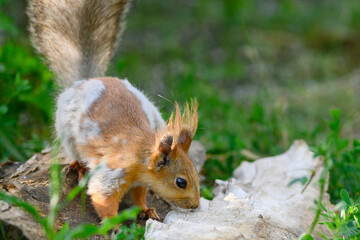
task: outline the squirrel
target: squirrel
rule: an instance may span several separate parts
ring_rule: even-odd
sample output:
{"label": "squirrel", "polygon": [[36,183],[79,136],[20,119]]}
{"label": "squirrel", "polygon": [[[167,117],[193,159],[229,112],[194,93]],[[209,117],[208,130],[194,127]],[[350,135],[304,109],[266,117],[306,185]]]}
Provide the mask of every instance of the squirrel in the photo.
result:
{"label": "squirrel", "polygon": [[145,95],[128,81],[112,77],[104,77],[109,63],[117,47],[124,28],[124,21],[130,0],[78,0],[74,1],[64,0],[30,0],[28,10],[31,39],[37,51],[45,57],[45,61],[53,72],[57,83],[63,88],[56,101],[55,126],[57,136],[60,140],[66,156],[72,160],[74,165],[84,166],[91,171],[98,169],[89,179],[87,192],[96,211],[101,220],[117,215],[119,204],[125,194],[129,191],[134,203],[140,206],[142,217],[160,220],[155,208],[148,208],[146,202],[146,194],[148,187],[171,205],[185,209],[194,209],[199,207],[200,190],[198,173],[188,155],[188,151],[197,128],[198,120],[196,100],[186,105],[182,113],[177,102],[168,122],[164,121],[159,111]]}

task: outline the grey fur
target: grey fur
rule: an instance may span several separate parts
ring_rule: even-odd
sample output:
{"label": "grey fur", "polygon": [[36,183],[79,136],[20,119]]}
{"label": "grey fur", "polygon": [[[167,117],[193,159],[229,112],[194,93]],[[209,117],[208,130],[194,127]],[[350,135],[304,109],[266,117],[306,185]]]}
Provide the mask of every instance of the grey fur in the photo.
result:
{"label": "grey fur", "polygon": [[117,47],[122,33],[124,29],[124,20],[129,4],[130,0],[29,0],[28,14],[30,21],[30,31],[33,44],[40,53],[44,55],[51,69],[55,74],[59,85],[63,87],[70,87],[74,81],[104,76],[111,58]]}
{"label": "grey fur", "polygon": [[112,194],[114,191],[118,189],[121,184],[126,183],[123,179],[125,172],[124,170],[120,168],[116,169],[110,169],[107,165],[105,161],[103,161],[103,162],[99,164],[97,170],[96,168],[92,174],[93,174],[90,178],[88,185],[88,189],[87,193],[90,195],[101,192],[100,193],[107,196],[108,195]]}

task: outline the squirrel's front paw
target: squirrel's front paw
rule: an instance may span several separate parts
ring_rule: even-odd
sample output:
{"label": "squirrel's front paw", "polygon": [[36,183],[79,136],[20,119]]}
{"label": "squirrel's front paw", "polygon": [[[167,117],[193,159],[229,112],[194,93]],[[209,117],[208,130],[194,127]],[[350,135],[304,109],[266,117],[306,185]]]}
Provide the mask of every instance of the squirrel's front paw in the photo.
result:
{"label": "squirrel's front paw", "polygon": [[143,210],[139,213],[138,218],[141,220],[146,220],[150,218],[154,220],[160,221],[160,219],[157,213],[156,212],[155,208],[149,208],[145,210]]}
{"label": "squirrel's front paw", "polygon": [[119,233],[119,228],[121,224],[116,226],[109,232],[111,236],[115,235]]}

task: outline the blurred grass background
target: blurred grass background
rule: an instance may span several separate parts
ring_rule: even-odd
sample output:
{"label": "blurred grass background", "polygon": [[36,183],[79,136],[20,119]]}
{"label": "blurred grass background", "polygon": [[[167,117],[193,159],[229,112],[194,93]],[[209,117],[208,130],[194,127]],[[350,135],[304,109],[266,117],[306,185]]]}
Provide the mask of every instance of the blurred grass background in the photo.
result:
{"label": "blurred grass background", "polygon": [[[200,125],[196,136],[206,147],[209,156],[202,172],[206,178],[203,189],[211,185],[216,178],[227,179],[242,160],[252,160],[251,154],[244,154],[244,149],[258,156],[267,156],[283,153],[295,139],[305,139],[309,145],[317,145],[329,135],[327,124],[329,109],[340,109],[342,126],[341,135],[350,139],[360,137],[360,71],[359,67],[360,45],[360,2],[356,0],[283,1],[267,0],[196,0],[192,1],[134,0],[127,19],[127,28],[118,52],[107,74],[127,79],[145,92],[160,108],[167,118],[173,105],[165,99],[182,103],[196,96],[199,102]],[[54,99],[58,89],[52,81],[53,76],[42,63],[29,41],[25,11],[26,1],[0,0],[0,160],[24,161],[50,143],[53,138],[52,130]],[[341,188],[346,188],[353,194],[359,194],[359,188],[352,188],[347,184],[358,185],[360,178],[360,164],[358,160],[345,164],[338,163],[332,170],[330,192],[334,201],[339,199],[338,193]],[[345,172],[351,172],[344,181],[337,180]]]}

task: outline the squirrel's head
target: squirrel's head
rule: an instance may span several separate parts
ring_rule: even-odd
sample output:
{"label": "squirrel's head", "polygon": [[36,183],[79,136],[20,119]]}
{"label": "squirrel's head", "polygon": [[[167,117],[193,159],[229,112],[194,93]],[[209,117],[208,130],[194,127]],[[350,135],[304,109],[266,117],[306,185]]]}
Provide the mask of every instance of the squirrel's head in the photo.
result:
{"label": "squirrel's head", "polygon": [[149,187],[166,201],[173,205],[186,209],[197,208],[199,205],[200,191],[198,173],[188,155],[188,151],[197,128],[198,119],[197,114],[197,101],[191,103],[191,108],[187,103],[184,113],[181,115],[178,105],[175,103],[175,114],[171,115],[166,128],[158,131],[156,138],[155,148],[149,162],[148,168],[153,179]]}

